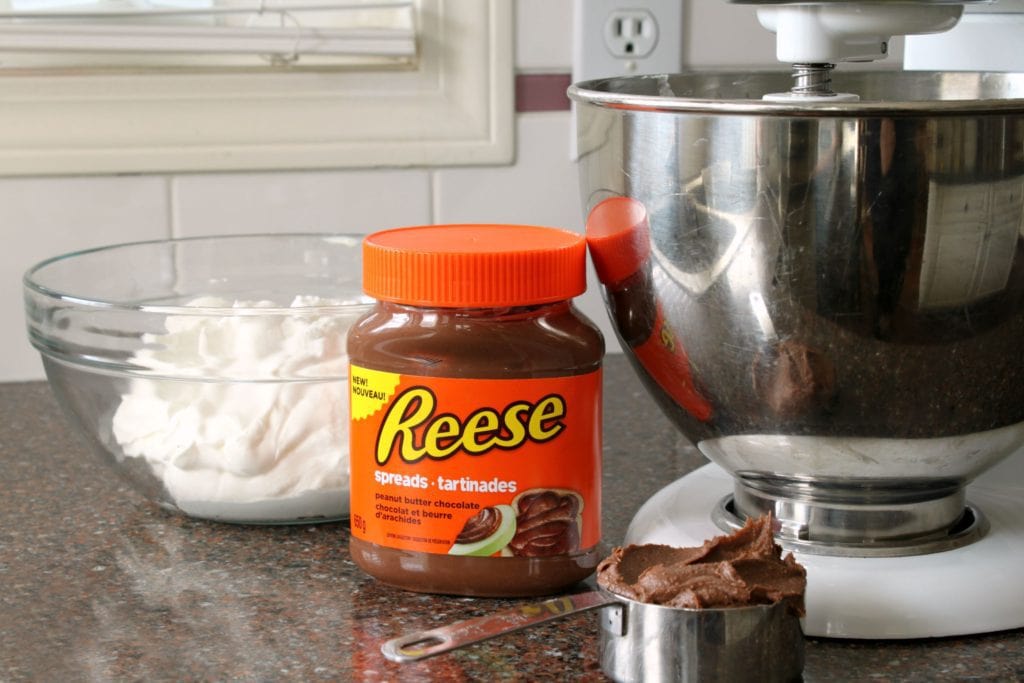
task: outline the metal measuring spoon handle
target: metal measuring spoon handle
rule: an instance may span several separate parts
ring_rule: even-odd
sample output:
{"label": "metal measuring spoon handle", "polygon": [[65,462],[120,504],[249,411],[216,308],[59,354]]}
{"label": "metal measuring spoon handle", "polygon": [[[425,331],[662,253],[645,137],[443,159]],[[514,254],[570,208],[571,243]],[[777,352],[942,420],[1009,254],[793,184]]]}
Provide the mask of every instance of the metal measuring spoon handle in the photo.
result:
{"label": "metal measuring spoon handle", "polygon": [[563,596],[536,603],[527,604],[513,609],[462,621],[442,627],[408,634],[388,641],[382,645],[381,650],[387,659],[397,662],[410,662],[441,654],[452,650],[559,618],[611,605],[618,602],[614,596],[597,591]]}

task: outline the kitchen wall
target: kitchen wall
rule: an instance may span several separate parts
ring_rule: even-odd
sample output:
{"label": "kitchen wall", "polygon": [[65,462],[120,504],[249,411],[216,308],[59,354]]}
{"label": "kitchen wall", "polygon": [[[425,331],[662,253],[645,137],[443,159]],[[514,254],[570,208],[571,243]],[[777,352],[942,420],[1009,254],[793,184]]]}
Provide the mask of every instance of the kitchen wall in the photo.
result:
{"label": "kitchen wall", "polygon": [[[569,156],[572,125],[568,110],[519,112],[516,121],[517,155],[511,166],[426,169],[380,169],[303,172],[0,178],[0,222],[7,237],[0,253],[0,315],[9,322],[0,330],[0,382],[43,379],[42,367],[24,332],[20,277],[28,266],[44,258],[80,248],[125,241],[230,233],[298,231],[367,232],[386,227],[437,222],[525,222],[582,229],[575,170]],[[756,24],[750,6],[732,5],[723,0],[686,0],[685,67],[773,64],[773,38]],[[519,74],[569,74],[571,67],[572,0],[516,0],[516,69]],[[604,328],[611,350],[617,349],[595,286],[581,300],[582,309]]]}

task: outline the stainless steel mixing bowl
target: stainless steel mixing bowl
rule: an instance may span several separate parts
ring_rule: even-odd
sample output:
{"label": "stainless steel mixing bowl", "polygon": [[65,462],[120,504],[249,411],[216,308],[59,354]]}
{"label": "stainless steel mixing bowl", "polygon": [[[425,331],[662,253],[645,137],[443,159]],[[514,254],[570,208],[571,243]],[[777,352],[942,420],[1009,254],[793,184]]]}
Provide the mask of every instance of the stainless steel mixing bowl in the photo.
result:
{"label": "stainless steel mixing bowl", "polygon": [[569,90],[578,107],[579,174],[591,245],[612,319],[638,370],[669,416],[706,456],[736,476],[734,513],[754,515],[770,510],[781,519],[783,540],[867,553],[879,548],[898,554],[949,543],[981,529],[978,513],[965,504],[964,487],[974,476],[1024,445],[1024,75],[902,72],[835,73],[833,90],[860,95],[856,101],[761,98],[790,88],[790,74],[753,72],[617,78],[579,83]]}

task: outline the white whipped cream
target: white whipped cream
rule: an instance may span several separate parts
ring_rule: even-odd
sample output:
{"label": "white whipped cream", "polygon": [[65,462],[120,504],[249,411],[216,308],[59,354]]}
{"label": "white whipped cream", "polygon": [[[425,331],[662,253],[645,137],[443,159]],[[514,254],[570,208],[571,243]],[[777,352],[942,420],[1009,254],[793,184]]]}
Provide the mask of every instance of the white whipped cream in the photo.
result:
{"label": "white whipped cream", "polygon": [[[335,519],[347,516],[349,499],[347,362],[344,337],[356,314],[315,314],[300,307],[347,303],[299,296],[289,305],[289,314],[251,315],[173,315],[165,320],[166,334],[143,334],[143,345],[132,361],[160,375],[197,379],[133,378],[112,419],[113,434],[126,456],[145,458],[177,507],[188,515],[234,522],[285,522],[319,518]],[[187,303],[189,307],[250,309],[277,306],[270,302],[231,301],[204,296]]]}

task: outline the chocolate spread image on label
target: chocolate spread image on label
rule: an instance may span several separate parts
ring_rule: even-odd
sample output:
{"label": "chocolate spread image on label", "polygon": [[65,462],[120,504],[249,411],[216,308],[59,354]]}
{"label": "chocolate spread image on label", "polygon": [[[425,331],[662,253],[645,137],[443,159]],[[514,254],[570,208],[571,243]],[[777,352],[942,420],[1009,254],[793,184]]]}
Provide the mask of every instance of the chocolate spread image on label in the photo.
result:
{"label": "chocolate spread image on label", "polygon": [[784,559],[772,535],[770,514],[754,519],[748,519],[744,527],[731,534],[712,538],[699,547],[676,547],[655,544],[635,545],[614,548],[611,554],[599,564],[597,571],[598,584],[609,592],[641,602],[688,609],[737,607],[786,601],[795,614],[803,616],[807,573],[790,552]]}
{"label": "chocolate spread image on label", "polygon": [[502,520],[502,513],[495,507],[485,507],[468,520],[460,533],[455,540],[455,544],[465,544],[477,542],[483,540],[498,530]]}
{"label": "chocolate spread image on label", "polygon": [[576,492],[548,490],[531,490],[517,497],[514,506],[517,511],[517,526],[515,535],[509,545],[514,555],[525,557],[546,557],[566,554],[578,551],[580,542],[580,513],[583,502]]}
{"label": "chocolate spread image on label", "polygon": [[532,489],[517,496],[511,504],[484,507],[468,518],[449,551],[449,555],[518,557],[529,558],[556,557],[580,551],[580,536],[582,499],[578,493],[572,491],[545,489]]}
{"label": "chocolate spread image on label", "polygon": [[508,505],[486,506],[468,518],[448,552],[451,555],[478,557],[489,557],[497,554],[508,555],[507,548],[516,532],[516,514],[512,506]]}

